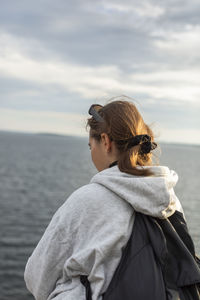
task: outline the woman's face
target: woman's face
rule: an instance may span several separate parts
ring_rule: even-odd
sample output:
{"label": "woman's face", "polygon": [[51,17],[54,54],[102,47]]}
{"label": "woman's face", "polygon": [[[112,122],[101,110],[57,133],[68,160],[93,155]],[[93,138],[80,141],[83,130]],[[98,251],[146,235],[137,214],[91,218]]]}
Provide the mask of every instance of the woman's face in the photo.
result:
{"label": "woman's face", "polygon": [[91,152],[91,157],[94,164],[98,171],[101,171],[106,168],[105,163],[106,160],[105,153],[102,142],[100,140],[100,142],[91,137],[89,137],[89,144],[88,144],[90,148]]}
{"label": "woman's face", "polygon": [[94,164],[98,171],[101,171],[109,167],[109,165],[113,162],[117,160],[117,158],[118,152],[117,152],[113,141],[112,143],[106,133],[102,133],[101,135],[101,139],[102,140],[98,141],[89,135],[89,142],[88,144],[90,148],[91,152],[91,157]]}

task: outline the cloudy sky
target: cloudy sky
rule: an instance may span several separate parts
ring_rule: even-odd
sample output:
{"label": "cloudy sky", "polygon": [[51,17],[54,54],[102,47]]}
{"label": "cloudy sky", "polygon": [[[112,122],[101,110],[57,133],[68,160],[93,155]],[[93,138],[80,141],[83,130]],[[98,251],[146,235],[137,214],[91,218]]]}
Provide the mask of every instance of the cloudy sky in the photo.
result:
{"label": "cloudy sky", "polygon": [[22,0],[16,1],[0,0],[1,7],[0,12],[0,130],[6,130],[30,132],[48,132],[75,135],[88,135],[84,127],[88,109],[92,103],[105,104],[109,98],[123,94],[132,97],[147,123],[152,124],[158,140],[169,142],[179,142],[200,144],[200,0],[170,0],[166,1],[154,0],[125,0],[121,1],[105,0],[100,1],[94,0],[57,0]]}

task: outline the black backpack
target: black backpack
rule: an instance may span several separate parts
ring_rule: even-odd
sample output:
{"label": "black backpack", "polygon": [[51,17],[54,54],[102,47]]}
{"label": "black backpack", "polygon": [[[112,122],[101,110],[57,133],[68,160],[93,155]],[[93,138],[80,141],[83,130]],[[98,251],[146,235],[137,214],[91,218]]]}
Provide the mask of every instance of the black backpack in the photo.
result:
{"label": "black backpack", "polygon": [[[102,300],[144,300],[148,299],[157,300],[168,300],[173,299],[170,291],[176,290],[179,296],[180,300],[200,300],[200,266],[198,257],[195,254],[195,250],[193,242],[184,219],[182,213],[176,211],[172,216],[167,219],[160,219],[152,217],[136,212],[132,233],[127,244],[123,250],[120,262],[114,273],[113,277],[106,291],[102,296]],[[92,295],[89,281],[86,275],[80,275],[81,283],[86,287],[86,300],[92,300]]]}

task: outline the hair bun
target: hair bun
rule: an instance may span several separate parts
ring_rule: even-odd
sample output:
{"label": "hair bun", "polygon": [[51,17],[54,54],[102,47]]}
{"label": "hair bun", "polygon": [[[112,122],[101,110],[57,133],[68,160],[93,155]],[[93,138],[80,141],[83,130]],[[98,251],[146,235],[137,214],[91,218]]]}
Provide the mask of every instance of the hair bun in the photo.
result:
{"label": "hair bun", "polygon": [[145,154],[149,153],[149,152],[157,147],[157,144],[153,142],[151,142],[151,137],[149,135],[145,134],[146,135],[137,135],[133,137],[130,141],[128,145],[129,148],[135,146],[139,144],[141,144],[140,154]]}

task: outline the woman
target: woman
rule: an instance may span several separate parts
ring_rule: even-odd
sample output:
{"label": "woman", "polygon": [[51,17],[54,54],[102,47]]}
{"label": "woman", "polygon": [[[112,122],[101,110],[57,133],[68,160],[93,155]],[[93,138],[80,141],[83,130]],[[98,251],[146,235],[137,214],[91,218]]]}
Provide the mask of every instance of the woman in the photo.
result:
{"label": "woman", "polygon": [[52,299],[59,300],[85,300],[85,288],[80,281],[80,275],[87,275],[91,286],[93,300],[102,300],[102,295],[106,290],[120,261],[122,252],[130,237],[134,223],[135,211],[162,219],[171,216],[176,210],[183,212],[181,205],[175,194],[173,189],[177,182],[178,178],[177,174],[166,167],[152,165],[152,151],[157,145],[154,141],[153,132],[145,122],[133,103],[122,99],[120,100],[112,101],[103,107],[99,105],[92,105],[89,111],[92,117],[88,119],[87,125],[90,129],[89,136],[89,143],[92,161],[99,172],[91,179],[90,183],[75,191],[56,212],[33,253],[27,263],[25,271],[25,280],[27,287],[37,300],[48,300]]}

